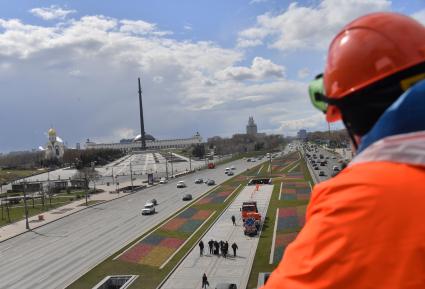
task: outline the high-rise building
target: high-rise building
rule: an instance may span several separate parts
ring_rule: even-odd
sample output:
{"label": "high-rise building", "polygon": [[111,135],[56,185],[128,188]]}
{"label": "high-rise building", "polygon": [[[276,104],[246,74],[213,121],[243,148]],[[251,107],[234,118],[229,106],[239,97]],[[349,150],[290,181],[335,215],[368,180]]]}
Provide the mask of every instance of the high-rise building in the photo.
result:
{"label": "high-rise building", "polygon": [[302,140],[308,139],[307,138],[307,131],[304,129],[300,129],[297,134],[297,137]]}
{"label": "high-rise building", "polygon": [[254,136],[258,135],[257,134],[257,125],[256,125],[252,116],[250,116],[248,122],[247,126],[246,127],[246,134]]}
{"label": "high-rise building", "polygon": [[76,149],[79,150],[81,149],[81,146],[79,142],[77,143],[76,144]]}

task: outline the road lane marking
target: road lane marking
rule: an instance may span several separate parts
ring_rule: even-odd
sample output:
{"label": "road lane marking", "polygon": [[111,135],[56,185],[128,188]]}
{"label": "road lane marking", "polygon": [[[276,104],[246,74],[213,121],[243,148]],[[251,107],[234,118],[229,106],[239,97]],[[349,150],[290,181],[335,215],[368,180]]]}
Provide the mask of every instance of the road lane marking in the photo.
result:
{"label": "road lane marking", "polygon": [[276,211],[276,217],[275,221],[273,234],[272,241],[271,251],[270,253],[269,264],[273,264],[274,255],[275,245],[275,241],[277,228],[278,216],[279,208],[277,208]]}

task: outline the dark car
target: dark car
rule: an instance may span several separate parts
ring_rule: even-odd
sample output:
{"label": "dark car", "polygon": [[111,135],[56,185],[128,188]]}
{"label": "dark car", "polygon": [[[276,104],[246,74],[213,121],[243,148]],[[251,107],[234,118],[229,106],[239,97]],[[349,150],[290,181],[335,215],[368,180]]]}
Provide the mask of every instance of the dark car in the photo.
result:
{"label": "dark car", "polygon": [[202,184],[204,182],[202,178],[199,178],[195,180],[195,184]]}
{"label": "dark car", "polygon": [[324,171],[320,171],[319,174],[319,176],[325,176],[325,172]]}
{"label": "dark car", "polygon": [[188,201],[192,200],[192,195],[191,194],[187,194],[183,196],[182,200],[184,201]]}
{"label": "dark car", "polygon": [[318,166],[314,166],[314,170],[319,170]]}
{"label": "dark car", "polygon": [[215,289],[237,289],[237,285],[233,283],[220,283],[215,286]]}
{"label": "dark car", "polygon": [[205,183],[209,186],[211,186],[215,185],[215,181],[213,180],[209,180]]}

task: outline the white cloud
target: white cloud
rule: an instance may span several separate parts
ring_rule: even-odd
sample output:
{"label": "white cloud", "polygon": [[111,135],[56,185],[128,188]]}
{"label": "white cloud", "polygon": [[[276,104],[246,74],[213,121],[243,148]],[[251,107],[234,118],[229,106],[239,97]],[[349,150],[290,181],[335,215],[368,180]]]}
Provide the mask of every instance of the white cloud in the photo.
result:
{"label": "white cloud", "polygon": [[425,9],[421,10],[411,15],[414,18],[420,22],[424,25],[425,25]]}
{"label": "white cloud", "polygon": [[261,57],[255,57],[252,62],[251,67],[236,66],[228,67],[224,70],[220,71],[216,74],[217,78],[224,80],[235,80],[240,81],[252,79],[255,79],[259,80],[271,77],[275,77],[280,78],[284,76],[285,68],[272,62],[271,60],[265,59]]}
{"label": "white cloud", "polygon": [[147,35],[147,34],[159,36],[163,36],[168,35],[173,33],[170,31],[161,31],[157,30],[157,25],[152,23],[147,22],[140,20],[135,21],[131,20],[121,20],[120,23],[121,24],[120,31],[126,33],[130,33],[142,35]]}
{"label": "white cloud", "polygon": [[193,29],[191,25],[187,24],[182,27],[186,30],[192,30]]}
{"label": "white cloud", "polygon": [[63,19],[69,14],[76,13],[76,10],[71,10],[65,9],[55,5],[51,5],[50,7],[38,8],[34,8],[30,10],[30,13],[37,17],[41,18],[45,20],[62,19]]}
{"label": "white cloud", "polygon": [[[137,77],[141,76],[145,114],[145,130],[158,138],[181,137],[191,136],[198,129],[204,137],[218,134],[227,135],[244,130],[248,116],[254,114],[259,124],[270,132],[288,133],[282,123],[303,112],[303,117],[310,115],[312,111],[308,102],[306,83],[285,79],[285,67],[261,57],[255,57],[249,67],[237,66],[246,57],[241,50],[223,48],[212,42],[179,41],[156,33],[162,31],[158,26],[141,20],[133,22],[97,15],[72,20],[61,25],[43,26],[28,25],[18,20],[0,20],[0,78],[2,82],[2,105],[9,108],[0,115],[3,123],[14,122],[15,126],[1,131],[0,151],[25,146],[36,147],[45,141],[42,133],[53,122],[68,143],[80,142],[88,138],[97,140],[114,141],[133,135],[139,129],[137,87]],[[16,110],[26,117],[16,121]]]}
{"label": "white cloud", "polygon": [[301,6],[294,2],[290,4],[287,10],[279,14],[266,13],[257,17],[257,22],[255,26],[239,32],[238,46],[243,47],[257,45],[264,43],[270,47],[281,50],[312,49],[326,49],[334,35],[345,25],[350,21],[361,15],[377,11],[381,11],[390,9],[391,1],[385,0],[323,0],[317,7],[309,6]]}
{"label": "white cloud", "polygon": [[309,68],[303,68],[297,71],[299,72],[297,74],[300,79],[304,79],[310,75],[310,73],[311,73]]}

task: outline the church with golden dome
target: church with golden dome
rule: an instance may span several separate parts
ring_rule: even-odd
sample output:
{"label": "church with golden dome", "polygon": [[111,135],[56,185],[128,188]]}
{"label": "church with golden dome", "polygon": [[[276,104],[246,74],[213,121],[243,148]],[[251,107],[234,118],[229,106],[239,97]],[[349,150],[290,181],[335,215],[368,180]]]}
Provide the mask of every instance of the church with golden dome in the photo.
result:
{"label": "church with golden dome", "polygon": [[53,127],[48,130],[48,141],[44,149],[45,151],[45,158],[48,160],[52,160],[57,159],[59,160],[63,158],[65,147],[63,143],[63,140],[57,136],[56,131]]}

